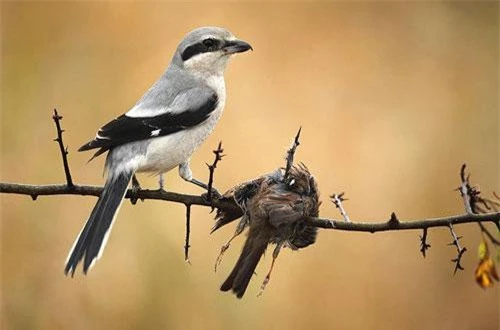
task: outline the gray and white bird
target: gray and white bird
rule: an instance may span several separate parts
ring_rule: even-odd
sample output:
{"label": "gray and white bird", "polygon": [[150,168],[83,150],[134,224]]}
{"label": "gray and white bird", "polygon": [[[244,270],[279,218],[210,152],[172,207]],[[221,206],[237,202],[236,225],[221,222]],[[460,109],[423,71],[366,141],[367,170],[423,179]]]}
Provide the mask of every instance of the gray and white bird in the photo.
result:
{"label": "gray and white bird", "polygon": [[169,66],[160,78],[128,112],[103,126],[97,133],[94,139],[81,147],[79,151],[98,149],[92,159],[108,151],[105,167],[107,171],[107,177],[104,189],[87,222],[77,238],[66,260],[65,273],[73,276],[78,263],[83,260],[83,270],[85,274],[101,256],[114,221],[130,182],[137,172],[147,172],[160,175],[178,166],[180,176],[185,180],[207,189],[205,184],[193,178],[189,164],[190,156],[211,133],[222,114],[226,98],[224,72],[231,55],[252,49],[251,45],[241,40],[236,39],[234,35],[225,29],[217,27],[202,27],[192,31],[181,41]]}

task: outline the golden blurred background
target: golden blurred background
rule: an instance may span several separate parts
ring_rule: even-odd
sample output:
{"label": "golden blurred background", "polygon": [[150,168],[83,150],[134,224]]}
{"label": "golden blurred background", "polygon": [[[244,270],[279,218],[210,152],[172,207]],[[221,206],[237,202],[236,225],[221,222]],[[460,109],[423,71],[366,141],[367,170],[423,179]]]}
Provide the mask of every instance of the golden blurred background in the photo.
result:
{"label": "golden blurred background", "polygon": [[[238,55],[228,67],[226,78],[228,96],[225,113],[214,133],[191,160],[194,176],[206,180],[213,149],[221,139],[227,156],[216,171],[216,186],[223,191],[238,183],[270,171],[284,164],[283,157],[299,126],[304,129],[296,160],[305,162],[318,179],[322,193],[322,217],[340,218],[328,195],[346,190],[349,216],[357,221],[385,221],[393,210],[404,220],[463,213],[463,208],[457,191],[459,166],[465,161],[472,172],[472,179],[486,193],[499,189],[499,2],[487,2],[223,3],[49,2],[1,2],[2,155],[1,181],[44,184],[65,182],[51,115],[54,107],[62,113],[71,168],[75,183],[101,185],[104,156],[87,164],[91,153],[76,153],[77,148],[91,138],[102,124],[128,110],[166,68],[180,39],[193,28],[206,25],[223,26],[253,45],[255,51]],[[245,237],[240,237],[227,253],[217,273],[212,270],[221,245],[233,234],[234,227],[209,235],[214,218],[207,208],[193,208],[191,266],[183,262],[184,206],[177,204],[152,201],[123,205],[105,253],[88,276],[64,277],[63,264],[69,249],[97,199],[75,196],[41,197],[35,202],[26,196],[1,195],[2,329],[499,329],[499,288],[480,290],[473,277],[480,234],[475,224],[455,227],[468,251],[464,257],[465,270],[453,277],[454,248],[446,245],[451,239],[447,228],[429,231],[430,251],[425,259],[419,254],[419,231],[370,234],[329,231],[321,231],[316,244],[298,252],[282,251],[269,285],[261,297],[255,297],[272,258],[268,250],[243,300],[217,291],[234,264]],[[182,181],[174,170],[165,177],[168,190],[199,194],[201,190]],[[157,188],[157,178],[141,176],[142,187]]]}

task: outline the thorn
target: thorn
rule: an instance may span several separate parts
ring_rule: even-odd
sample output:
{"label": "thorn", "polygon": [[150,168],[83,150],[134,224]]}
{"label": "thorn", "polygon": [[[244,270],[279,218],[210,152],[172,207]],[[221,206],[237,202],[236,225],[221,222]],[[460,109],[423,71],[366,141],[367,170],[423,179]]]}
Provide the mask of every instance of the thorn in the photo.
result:
{"label": "thorn", "polygon": [[431,245],[427,243],[427,228],[425,228],[423,229],[423,233],[420,237],[421,243],[420,247],[420,251],[425,259],[426,255],[426,251],[431,247]]}
{"label": "thorn", "polygon": [[389,220],[389,223],[396,224],[400,223],[399,222],[399,221],[394,211],[393,213],[392,211],[391,216]]}
{"label": "thorn", "polygon": [[300,144],[300,143],[299,139],[302,127],[300,127],[294,139],[294,141],[292,145],[287,151],[287,156],[285,157],[286,163],[285,169],[283,177],[283,181],[286,180],[289,174],[291,168],[293,164],[294,156],[297,148]]}
{"label": "thorn", "polygon": [[31,196],[32,200],[35,201],[36,201],[38,197],[39,196],[34,194],[32,195]]}

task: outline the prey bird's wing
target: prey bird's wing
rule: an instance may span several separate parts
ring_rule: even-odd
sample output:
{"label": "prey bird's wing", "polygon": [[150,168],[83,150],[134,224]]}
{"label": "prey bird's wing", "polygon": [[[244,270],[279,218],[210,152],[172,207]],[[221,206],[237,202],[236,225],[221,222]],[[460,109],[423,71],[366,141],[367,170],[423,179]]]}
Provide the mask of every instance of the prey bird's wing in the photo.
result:
{"label": "prey bird's wing", "polygon": [[102,127],[98,132],[93,140],[80,147],[79,151],[83,151],[97,148],[101,148],[96,153],[93,158],[115,147],[126,143],[168,135],[199,125],[208,119],[217,106],[218,100],[217,94],[211,89],[207,87],[196,87],[188,90],[177,95],[170,104],[159,104],[157,108],[141,108],[141,102],[127,113],[113,120]]}
{"label": "prey bird's wing", "polygon": [[290,192],[281,192],[277,193],[272,193],[265,196],[258,202],[259,209],[267,215],[269,223],[275,228],[296,222],[304,217],[304,205],[302,197],[300,195]]}

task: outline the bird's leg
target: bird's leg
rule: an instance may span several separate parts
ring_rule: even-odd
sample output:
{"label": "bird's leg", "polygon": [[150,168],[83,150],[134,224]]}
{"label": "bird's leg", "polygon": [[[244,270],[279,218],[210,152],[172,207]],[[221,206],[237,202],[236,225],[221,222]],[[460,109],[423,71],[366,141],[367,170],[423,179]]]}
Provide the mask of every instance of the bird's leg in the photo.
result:
{"label": "bird's leg", "polygon": [[131,188],[132,192],[134,195],[130,200],[133,205],[135,205],[138,199],[137,193],[141,190],[141,188],[140,184],[135,174],[132,177],[132,184],[131,182],[132,187]]}
{"label": "bird's leg", "polygon": [[218,267],[222,261],[222,257],[225,252],[230,246],[231,241],[234,239],[242,233],[246,226],[247,220],[245,214],[242,219],[240,221],[233,236],[221,247],[221,250],[216,260],[215,266],[214,269],[216,273]]}
{"label": "bird's leg", "polygon": [[217,260],[215,260],[215,264],[214,271],[217,272],[217,267],[221,264],[222,260],[222,257],[231,244],[231,243],[243,230],[244,229],[239,230],[239,225],[238,227],[234,233],[234,235],[222,246],[221,246],[219,255],[217,256]]}
{"label": "bird's leg", "polygon": [[135,174],[132,177],[132,190],[135,192],[139,191],[140,189],[141,191],[141,187],[139,182]]}
{"label": "bird's leg", "polygon": [[158,182],[159,186],[159,190],[164,190],[164,180],[163,173],[160,173],[159,176],[159,180]]}
{"label": "bird's leg", "polygon": [[273,252],[273,256],[272,263],[270,269],[263,282],[261,286],[261,290],[258,295],[258,296],[262,295],[263,292],[266,286],[270,280],[270,277],[276,260],[278,256],[282,246],[283,246],[283,242],[279,242]]}
{"label": "bird's leg", "polygon": [[[184,180],[192,183],[208,191],[208,185],[192,177],[192,172],[189,166],[189,161],[187,161],[179,165],[179,174]],[[218,198],[220,198],[221,194],[214,188],[212,186],[212,194]]]}
{"label": "bird's leg", "polygon": [[232,240],[238,236],[240,234],[235,232],[235,234],[222,246],[219,254],[217,258],[215,263],[214,270],[216,273],[218,267],[222,261],[222,257],[225,252],[229,247]]}

